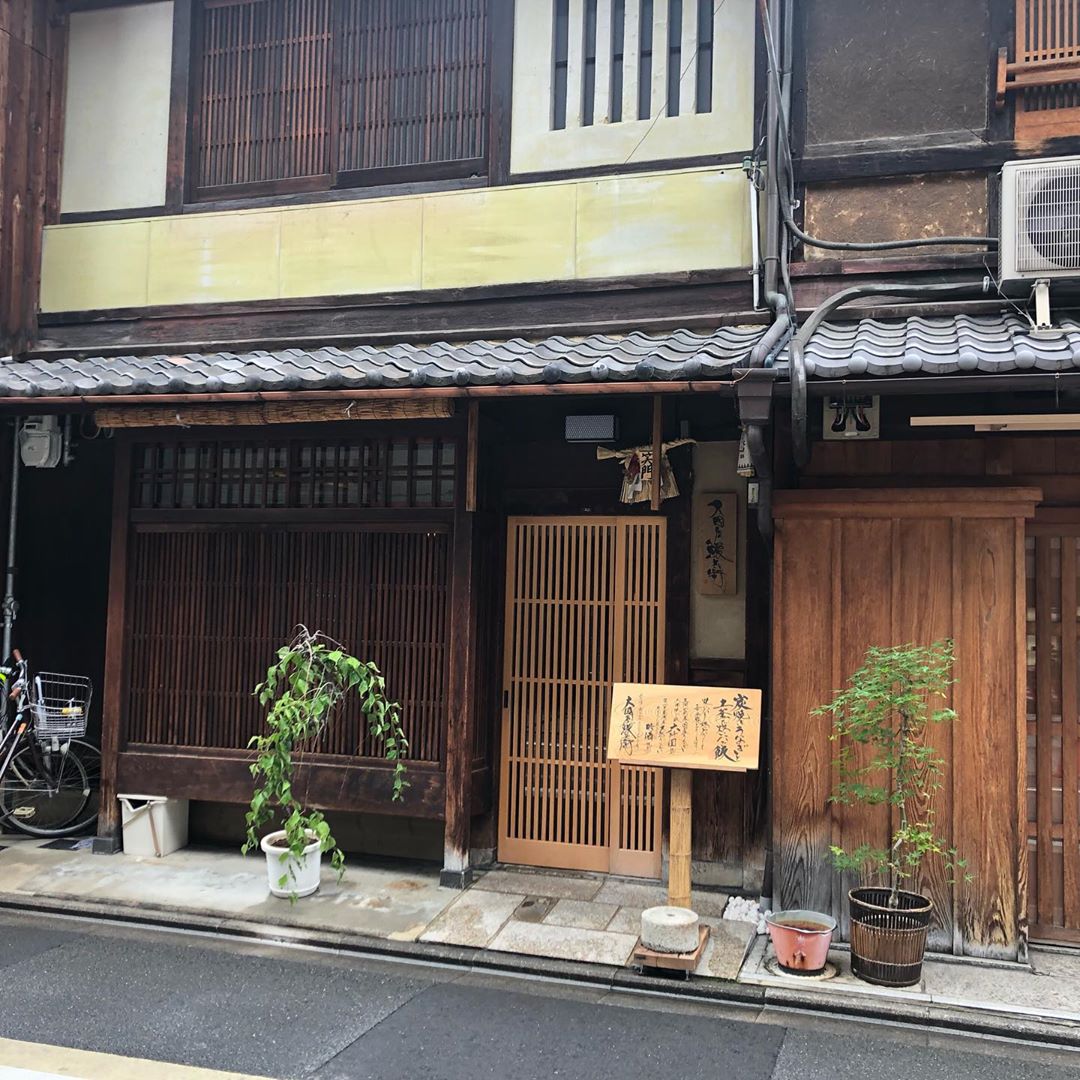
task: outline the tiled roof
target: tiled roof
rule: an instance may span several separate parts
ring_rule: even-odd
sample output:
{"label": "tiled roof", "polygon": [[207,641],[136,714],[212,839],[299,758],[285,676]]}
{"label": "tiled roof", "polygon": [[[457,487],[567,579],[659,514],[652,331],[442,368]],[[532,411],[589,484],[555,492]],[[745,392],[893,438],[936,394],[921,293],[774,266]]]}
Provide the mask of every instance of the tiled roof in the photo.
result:
{"label": "tiled roof", "polygon": [[870,319],[825,323],[813,335],[805,349],[807,375],[822,378],[987,372],[1040,371],[1052,372],[1080,368],[1080,322],[1068,315],[1056,319],[1056,330],[1045,336],[1034,336],[1030,323],[1016,312],[985,315],[958,315],[935,318],[915,317],[884,320]]}
{"label": "tiled roof", "polygon": [[764,332],[764,326],[736,326],[700,333],[682,329],[656,336],[637,332],[622,336],[551,337],[537,342],[521,339],[414,345],[406,344],[179,355],[124,356],[104,358],[34,360],[0,363],[0,397],[205,393],[561,383],[708,379],[728,377],[734,367],[745,363],[751,349]]}

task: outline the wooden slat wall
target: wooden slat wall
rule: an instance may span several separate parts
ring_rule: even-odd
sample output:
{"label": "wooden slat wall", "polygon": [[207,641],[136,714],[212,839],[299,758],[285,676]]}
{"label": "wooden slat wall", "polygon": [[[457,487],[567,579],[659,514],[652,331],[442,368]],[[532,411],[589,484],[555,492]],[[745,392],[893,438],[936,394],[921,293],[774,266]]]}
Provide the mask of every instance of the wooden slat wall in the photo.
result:
{"label": "wooden slat wall", "polygon": [[54,88],[52,56],[59,51],[61,36],[48,23],[50,4],[44,0],[4,0],[0,5],[0,356],[21,353],[35,337],[37,299],[46,192],[46,153],[49,142]]}
{"label": "wooden slat wall", "polygon": [[[1015,63],[1035,69],[1054,61],[1080,61],[1080,4],[1075,0],[1015,0],[1016,14]],[[1027,141],[1075,133],[1080,125],[1080,80],[1070,83],[1023,89],[1017,94],[1015,134],[1018,140]]]}
{"label": "wooden slat wall", "polygon": [[331,0],[207,0],[204,4],[198,178],[200,188],[319,175],[328,172],[328,117],[330,93],[331,36]]}
{"label": "wooden slat wall", "polygon": [[1080,708],[1078,704],[1078,673],[1080,626],[1078,619],[1078,571],[1080,567],[1080,512],[1072,522],[1036,522],[1029,527],[1026,555],[1027,601],[1027,803],[1029,870],[1029,917],[1036,939],[1080,941]]}
{"label": "wooden slat wall", "polygon": [[[260,726],[262,712],[251,691],[298,621],[332,635],[364,659],[374,660],[386,674],[388,694],[400,701],[412,759],[421,762],[443,761],[446,677],[448,538],[444,532],[368,532],[346,527],[163,530],[135,526],[131,539],[129,692],[122,743],[175,747],[242,749]],[[317,749],[337,756],[378,756],[353,702]]]}
{"label": "wooden slat wall", "polygon": [[890,822],[884,808],[836,807],[827,802],[835,780],[828,719],[810,715],[813,708],[827,701],[861,661],[866,646],[954,638],[957,656],[953,700],[960,722],[934,732],[935,744],[946,760],[945,782],[935,801],[938,827],[969,861],[972,883],[949,883],[940,863],[927,863],[919,886],[936,902],[931,947],[982,956],[1016,957],[1022,943],[1026,868],[1020,858],[1023,709],[1020,667],[1023,631],[1022,553],[1024,516],[1033,513],[1038,490],[1009,488],[925,490],[852,489],[778,493],[774,582],[774,839],[778,857],[773,898],[782,908],[807,907],[833,913],[847,931],[846,891],[854,882],[831,870],[830,844],[884,843]]}
{"label": "wooden slat wall", "polygon": [[484,157],[487,113],[487,80],[486,49],[488,0],[343,0],[339,63],[341,72],[340,135],[337,167],[341,172],[474,159]]}

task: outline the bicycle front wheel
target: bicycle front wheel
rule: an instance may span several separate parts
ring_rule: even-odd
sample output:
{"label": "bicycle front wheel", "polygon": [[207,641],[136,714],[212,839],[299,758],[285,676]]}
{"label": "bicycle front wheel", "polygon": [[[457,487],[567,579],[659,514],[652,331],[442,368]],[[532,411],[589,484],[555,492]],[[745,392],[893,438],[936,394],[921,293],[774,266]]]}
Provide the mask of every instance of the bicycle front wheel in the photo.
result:
{"label": "bicycle front wheel", "polygon": [[91,799],[91,789],[86,770],[79,758],[70,748],[65,753],[53,752],[46,757],[38,747],[26,744],[17,752],[0,784],[0,819],[18,830],[31,835],[52,837],[64,835],[84,826],[86,809]]}

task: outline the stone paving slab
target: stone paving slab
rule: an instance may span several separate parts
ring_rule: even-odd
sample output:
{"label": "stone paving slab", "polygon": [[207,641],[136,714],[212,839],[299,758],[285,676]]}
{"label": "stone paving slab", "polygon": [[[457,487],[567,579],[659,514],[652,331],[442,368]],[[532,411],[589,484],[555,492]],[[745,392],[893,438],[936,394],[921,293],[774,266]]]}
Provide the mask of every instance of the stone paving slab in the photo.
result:
{"label": "stone paving slab", "polygon": [[584,877],[520,870],[497,869],[486,872],[477,878],[477,886],[489,891],[516,893],[531,895],[582,900],[595,899],[604,882],[602,877]]}
{"label": "stone paving slab", "polygon": [[564,898],[559,900],[543,921],[547,924],[589,930],[602,930],[607,928],[618,910],[615,905]]}
{"label": "stone paving slab", "polygon": [[319,892],[297,903],[269,896],[263,856],[244,857],[237,852],[185,849],[161,859],[118,855],[104,856],[81,851],[57,851],[5,838],[6,847],[0,851],[0,890],[5,895],[105,903],[119,907],[142,908],[313,929],[340,930],[398,941],[414,941],[460,893],[439,887],[436,867],[404,864],[400,868],[349,863],[342,882],[328,866],[324,868]]}
{"label": "stone paving slab", "polygon": [[474,887],[463,894],[439,915],[420,937],[421,941],[451,944],[479,948],[485,947],[513,915],[525,897],[519,894],[493,892]]}
{"label": "stone paving slab", "polygon": [[532,956],[621,966],[627,963],[637,939],[636,935],[622,934],[537,923],[528,923],[511,920],[499,933],[487,947],[493,951],[517,953]]}
{"label": "stone paving slab", "polygon": [[[634,907],[641,909],[667,904],[667,890],[665,885],[642,882],[635,882],[618,879],[604,880],[598,891],[590,898],[602,903],[611,903],[624,907]],[[700,917],[720,917],[730,897],[724,893],[694,888],[690,905]]]}

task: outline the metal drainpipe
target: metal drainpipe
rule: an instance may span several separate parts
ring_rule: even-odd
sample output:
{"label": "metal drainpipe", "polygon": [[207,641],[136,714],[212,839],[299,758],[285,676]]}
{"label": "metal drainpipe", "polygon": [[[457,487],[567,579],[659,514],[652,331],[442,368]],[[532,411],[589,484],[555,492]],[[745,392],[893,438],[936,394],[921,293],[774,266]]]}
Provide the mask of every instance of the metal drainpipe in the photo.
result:
{"label": "metal drainpipe", "polygon": [[0,660],[5,660],[11,655],[12,645],[12,633],[18,606],[14,595],[15,579],[16,531],[17,525],[20,467],[20,423],[15,419],[14,430],[8,530],[7,559],[5,579],[5,593],[3,601],[3,655]]}

